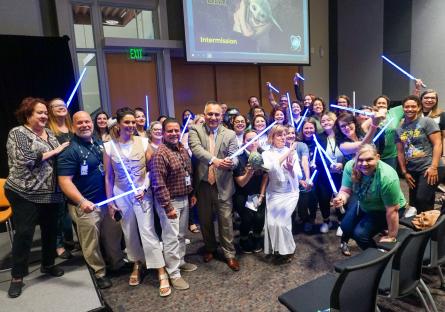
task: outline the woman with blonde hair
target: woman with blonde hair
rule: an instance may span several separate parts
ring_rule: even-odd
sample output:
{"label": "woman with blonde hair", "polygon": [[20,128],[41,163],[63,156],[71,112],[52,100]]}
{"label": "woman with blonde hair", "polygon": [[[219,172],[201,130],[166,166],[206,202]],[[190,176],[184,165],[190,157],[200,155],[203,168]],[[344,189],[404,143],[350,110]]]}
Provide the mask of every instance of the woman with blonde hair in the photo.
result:
{"label": "woman with blonde hair", "polygon": [[406,201],[401,189],[399,178],[395,169],[382,161],[375,147],[370,144],[364,144],[358,150],[354,158],[346,163],[342,179],[342,185],[340,191],[333,200],[333,206],[336,208],[346,205],[351,197],[357,198],[357,202],[353,206],[346,210],[346,214],[342,221],[341,226],[343,233],[341,240],[341,249],[344,255],[350,255],[349,249],[344,250],[343,246],[351,237],[355,240],[360,248],[364,249],[375,246],[374,236],[384,230],[388,229],[388,235],[382,237],[379,242],[395,242],[397,237],[398,229],[399,215],[402,216],[405,209]]}
{"label": "woman with blonde hair", "polygon": [[296,147],[295,141],[289,149],[286,145],[287,128],[282,125],[275,125],[270,131],[268,137],[268,142],[272,147],[267,151],[263,152],[264,167],[268,169],[268,175],[263,180],[261,190],[267,183],[266,192],[266,214],[264,232],[264,250],[265,254],[276,254],[278,263],[286,263],[291,261],[295,250],[295,243],[292,232],[292,215],[298,202],[299,196],[299,181],[302,177],[302,172],[299,163],[298,155],[295,151]]}
{"label": "woman with blonde hair", "polygon": [[[65,103],[61,98],[54,98],[48,102],[48,127],[54,134],[60,145],[70,141],[73,136],[71,118]],[[57,245],[56,250],[57,256],[63,259],[69,259],[73,257],[69,249],[73,249],[75,245],[73,238],[72,220],[68,212],[66,202],[64,201],[59,206],[58,212],[57,231]]]}

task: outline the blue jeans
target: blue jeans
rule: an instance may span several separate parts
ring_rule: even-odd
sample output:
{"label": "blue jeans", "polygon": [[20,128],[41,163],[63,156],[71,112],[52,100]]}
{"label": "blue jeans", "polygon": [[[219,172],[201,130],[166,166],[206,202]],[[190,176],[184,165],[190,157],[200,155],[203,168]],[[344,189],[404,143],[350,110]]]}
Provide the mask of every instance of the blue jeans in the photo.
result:
{"label": "blue jeans", "polygon": [[[353,238],[361,249],[366,249],[370,247],[375,247],[375,242],[373,239],[374,236],[382,231],[387,229],[386,211],[372,212],[365,212],[356,206],[348,209],[341,223],[341,228],[343,232],[342,239],[343,242],[347,242],[349,238]],[[403,216],[405,208],[401,208],[399,211],[399,218]]]}

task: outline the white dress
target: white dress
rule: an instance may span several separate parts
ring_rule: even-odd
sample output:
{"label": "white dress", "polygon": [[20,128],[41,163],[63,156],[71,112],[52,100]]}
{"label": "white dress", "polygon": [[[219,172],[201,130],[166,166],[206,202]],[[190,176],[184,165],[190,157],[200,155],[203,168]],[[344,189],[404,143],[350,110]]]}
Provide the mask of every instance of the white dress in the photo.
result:
{"label": "white dress", "polygon": [[302,172],[300,167],[297,153],[293,153],[293,178],[284,166],[286,159],[279,165],[279,159],[283,154],[287,152],[288,148],[286,147],[279,149],[272,146],[270,150],[263,152],[262,156],[264,161],[264,166],[269,169],[269,181],[266,190],[266,200],[265,237],[264,250],[265,254],[269,254],[277,252],[282,255],[286,255],[294,253],[295,247],[295,243],[292,232],[292,220],[291,216],[297,205],[299,197],[299,187],[298,180],[302,178]]}

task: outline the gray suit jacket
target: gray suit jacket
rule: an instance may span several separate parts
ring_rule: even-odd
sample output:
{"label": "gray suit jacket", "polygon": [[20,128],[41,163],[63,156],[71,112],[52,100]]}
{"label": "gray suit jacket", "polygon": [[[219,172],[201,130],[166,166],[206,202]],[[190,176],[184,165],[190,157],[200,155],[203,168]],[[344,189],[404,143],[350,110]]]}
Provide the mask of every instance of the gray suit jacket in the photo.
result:
{"label": "gray suit jacket", "polygon": [[[205,124],[202,125],[192,126],[189,132],[189,146],[195,159],[194,166],[194,189],[198,192],[198,186],[203,179],[208,175],[209,162],[213,156],[209,151],[209,134]],[[215,157],[222,159],[235,153],[238,148],[235,132],[220,125],[218,129],[215,145]],[[233,178],[233,174],[232,170],[228,170],[216,169],[215,172],[217,189],[218,187],[219,198],[224,201],[229,200],[235,192],[235,188]],[[238,157],[233,158],[234,166],[235,168],[238,163]]]}

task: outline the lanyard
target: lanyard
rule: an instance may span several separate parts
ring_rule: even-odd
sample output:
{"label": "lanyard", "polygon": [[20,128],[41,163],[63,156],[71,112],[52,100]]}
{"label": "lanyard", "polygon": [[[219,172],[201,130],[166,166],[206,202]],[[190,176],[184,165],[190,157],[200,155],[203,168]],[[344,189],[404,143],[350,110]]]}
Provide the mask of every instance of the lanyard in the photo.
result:
{"label": "lanyard", "polygon": [[[100,155],[102,153],[99,151],[97,151],[97,148],[93,141],[92,146],[93,147],[82,147],[79,143],[78,148],[79,146],[79,151],[83,160],[83,164],[86,165],[88,157],[92,153],[99,162],[101,165],[102,163],[102,159],[98,154]],[[88,151],[85,156],[83,149],[85,149],[84,148]],[[96,151],[96,152],[94,151],[95,149]]]}

